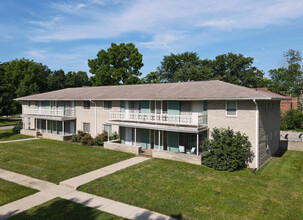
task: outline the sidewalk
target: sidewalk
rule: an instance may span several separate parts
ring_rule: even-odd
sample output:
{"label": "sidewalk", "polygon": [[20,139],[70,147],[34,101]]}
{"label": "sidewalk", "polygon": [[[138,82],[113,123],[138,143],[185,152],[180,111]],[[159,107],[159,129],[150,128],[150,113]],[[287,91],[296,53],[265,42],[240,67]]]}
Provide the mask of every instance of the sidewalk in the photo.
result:
{"label": "sidewalk", "polygon": [[57,197],[65,199],[97,209],[112,214],[126,218],[139,220],[143,219],[158,220],[173,220],[174,218],[144,209],[94,195],[74,190],[81,185],[103,176],[108,175],[117,171],[150,159],[151,158],[135,157],[130,159],[114,164],[108,166],[61,182],[59,185],[20,174],[5,170],[0,169],[0,178],[9,181],[39,190],[41,191],[34,194],[7,204],[0,207],[0,220],[2,220],[38,205],[42,204]]}
{"label": "sidewalk", "polygon": [[18,142],[22,141],[35,140],[40,138],[28,138],[24,139],[20,139],[14,140],[4,141],[0,141],[0,145],[2,143]]}
{"label": "sidewalk", "polygon": [[117,171],[142,162],[150,159],[151,158],[139,157],[134,157],[111,165],[101,168],[76,177],[60,182],[60,185],[65,186],[71,188],[75,190],[80,187],[80,186],[99,178],[113,173]]}

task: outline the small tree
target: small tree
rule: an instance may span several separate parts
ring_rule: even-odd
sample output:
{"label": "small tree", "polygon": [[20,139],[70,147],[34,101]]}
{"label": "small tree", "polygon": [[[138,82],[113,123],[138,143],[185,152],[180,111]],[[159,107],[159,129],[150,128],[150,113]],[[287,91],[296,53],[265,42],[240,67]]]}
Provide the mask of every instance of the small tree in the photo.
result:
{"label": "small tree", "polygon": [[217,170],[235,171],[240,169],[246,167],[247,162],[251,160],[252,154],[250,150],[251,148],[251,144],[248,140],[248,138],[245,134],[241,134],[239,131],[235,133],[232,129],[228,128],[228,129],[223,128],[219,129],[215,127],[212,132],[212,140],[205,142],[202,147],[202,161],[206,166],[211,167]]}
{"label": "small tree", "polygon": [[288,110],[285,115],[281,117],[281,119],[280,126],[281,130],[293,130],[302,131],[303,129],[303,114],[301,110],[297,109],[292,109],[294,110]]}

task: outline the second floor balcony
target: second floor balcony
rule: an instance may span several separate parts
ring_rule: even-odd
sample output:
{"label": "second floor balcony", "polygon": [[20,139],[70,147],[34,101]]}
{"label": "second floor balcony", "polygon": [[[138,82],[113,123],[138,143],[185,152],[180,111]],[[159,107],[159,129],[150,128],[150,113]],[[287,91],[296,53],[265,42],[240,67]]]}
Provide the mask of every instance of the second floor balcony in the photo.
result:
{"label": "second floor balcony", "polygon": [[61,116],[74,117],[75,115],[75,109],[73,108],[65,109],[61,109],[55,108],[57,109],[51,108],[36,108],[34,109],[30,108],[26,108],[24,109],[23,110],[23,114],[34,115],[39,115],[56,116]]}
{"label": "second floor balcony", "polygon": [[166,114],[168,113],[162,114],[149,113],[129,112],[113,111],[111,112],[110,113],[110,120],[113,121],[131,122],[144,123],[155,124],[172,125],[189,126],[198,127],[207,125],[207,114],[199,113],[192,113],[175,115],[173,114]]}

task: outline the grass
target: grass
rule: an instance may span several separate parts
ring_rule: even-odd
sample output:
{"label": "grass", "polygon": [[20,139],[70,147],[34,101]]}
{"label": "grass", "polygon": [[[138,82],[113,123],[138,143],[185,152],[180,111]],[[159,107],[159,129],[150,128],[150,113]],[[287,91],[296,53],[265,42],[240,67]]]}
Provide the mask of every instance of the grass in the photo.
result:
{"label": "grass", "polygon": [[0,178],[0,206],[22,198],[28,196],[37,192],[37,190],[33,189],[23,186],[16,184],[12,182],[7,181]]}
{"label": "grass", "polygon": [[124,218],[113,215],[79,204],[73,202],[65,199],[56,198],[45,203],[41,205],[35,207],[11,217],[10,220],[39,220],[44,219],[63,220],[70,219],[77,220],[77,219],[81,220],[83,219],[88,220],[92,219],[96,220],[100,219],[105,220],[120,220]]}
{"label": "grass", "polygon": [[91,182],[81,187],[80,190],[97,195],[155,211],[180,219],[301,219],[303,215],[303,152],[288,151],[280,158],[273,158],[262,168],[255,175],[248,169],[235,172],[216,171],[204,166],[200,166],[179,162],[157,159],[152,159]]}
{"label": "grass", "polygon": [[4,130],[0,130],[0,141],[5,141],[14,140],[21,139],[32,138],[32,136],[25,135],[19,134],[14,134],[12,131],[12,129],[6,129]]}
{"label": "grass", "polygon": [[18,124],[16,123],[20,122],[20,120],[7,118],[5,117],[0,117],[0,126],[3,125],[9,125]]}
{"label": "grass", "polygon": [[71,144],[65,142],[43,139],[29,141],[0,144],[0,168],[23,174],[40,179],[56,183],[82,174],[133,157],[134,155],[132,154],[99,148],[92,148]]}

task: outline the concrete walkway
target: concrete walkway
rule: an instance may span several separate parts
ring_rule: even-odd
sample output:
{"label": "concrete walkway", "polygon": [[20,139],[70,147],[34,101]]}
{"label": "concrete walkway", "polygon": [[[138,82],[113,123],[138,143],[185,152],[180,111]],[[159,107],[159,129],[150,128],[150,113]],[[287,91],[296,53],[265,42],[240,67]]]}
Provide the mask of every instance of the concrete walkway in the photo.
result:
{"label": "concrete walkway", "polygon": [[97,170],[96,170],[62,182],[64,185],[59,185],[20,174],[5,170],[0,169],[0,178],[25,186],[40,190],[40,192],[34,194],[7,204],[0,206],[0,220],[3,220],[14,215],[46,202],[57,197],[65,199],[94,208],[98,209],[105,212],[126,218],[139,220],[143,219],[158,220],[173,220],[173,218],[154,212],[141,208],[133,206],[112,200],[86,193],[77,191],[74,190],[81,185],[93,180],[125,168],[147,160],[150,158],[139,157],[135,157]]}
{"label": "concrete walkway", "polygon": [[2,130],[13,129],[14,127],[14,125],[6,125],[4,126],[0,126],[0,130]]}
{"label": "concrete walkway", "polygon": [[18,142],[22,141],[35,140],[40,138],[29,138],[25,139],[21,139],[13,140],[4,141],[0,141],[0,145],[2,143]]}
{"label": "concrete walkway", "polygon": [[60,182],[60,185],[65,186],[71,188],[75,190],[82,185],[104,176],[111,174],[117,171],[142,162],[147,160],[151,158],[141,157],[134,157],[108,166],[100,169],[96,170],[90,172],[70,179]]}
{"label": "concrete walkway", "polygon": [[74,191],[74,192],[66,194],[67,195],[62,196],[62,198],[78,203],[94,208],[98,209],[102,211],[126,218],[130,219],[143,220],[149,219],[160,220],[170,220],[175,219],[170,217],[154,212],[141,208],[133,206],[112,200],[97,196],[89,194],[84,192]]}
{"label": "concrete walkway", "polygon": [[5,170],[0,169],[0,178],[21,185],[39,190],[40,192],[34,194],[20,199],[10,203],[0,206],[0,220],[2,220],[12,216],[26,210],[38,205],[42,204],[50,200],[63,195],[69,193],[73,191],[72,189],[56,185],[56,184],[45,181],[30,177],[20,174]]}

